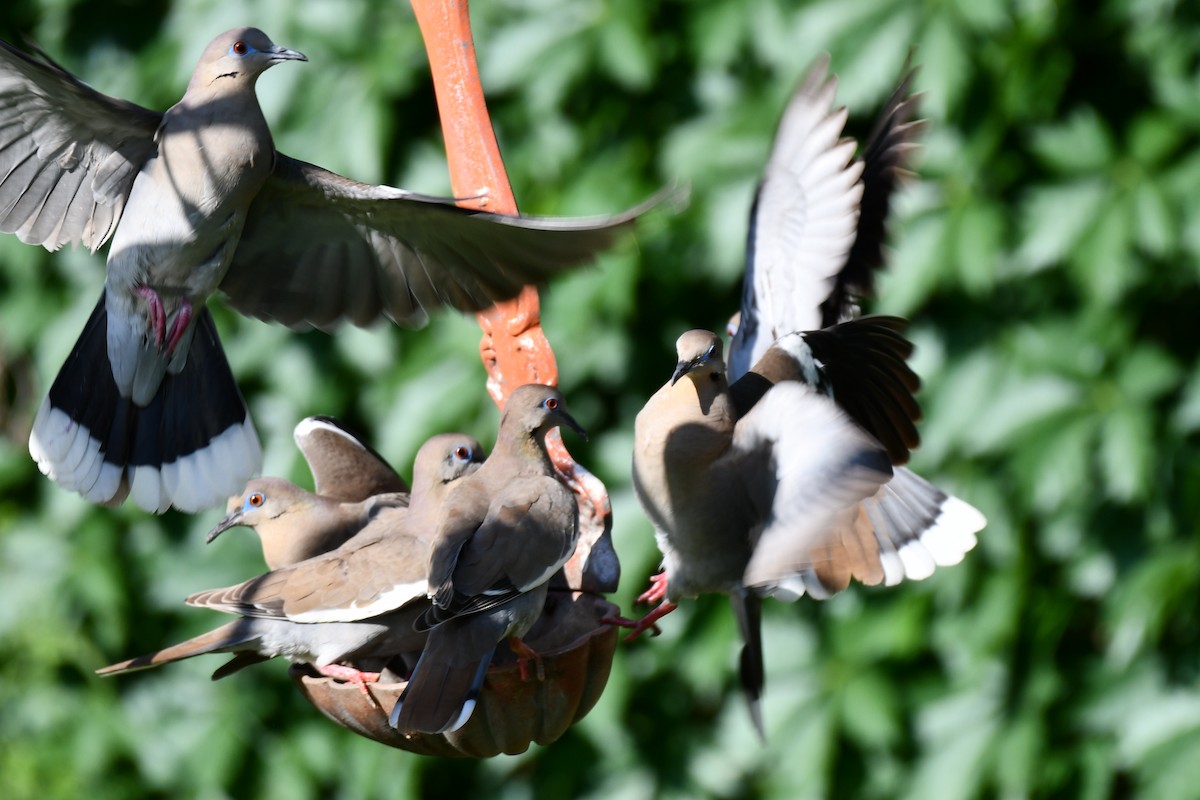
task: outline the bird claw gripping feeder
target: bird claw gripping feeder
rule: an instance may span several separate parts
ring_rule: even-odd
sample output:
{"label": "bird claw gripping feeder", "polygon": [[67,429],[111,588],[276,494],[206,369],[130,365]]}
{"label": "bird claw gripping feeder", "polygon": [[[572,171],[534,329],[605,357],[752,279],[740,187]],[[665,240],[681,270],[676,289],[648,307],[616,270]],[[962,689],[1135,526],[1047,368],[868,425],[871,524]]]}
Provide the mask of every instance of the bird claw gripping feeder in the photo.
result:
{"label": "bird claw gripping feeder", "polygon": [[[331,720],[356,733],[397,748],[428,755],[483,757],[524,752],[532,743],[552,743],[596,704],[607,682],[618,637],[616,629],[600,621],[619,612],[601,596],[616,589],[620,568],[611,540],[611,510],[604,484],[572,460],[556,430],[547,437],[547,448],[561,477],[578,497],[580,536],[576,553],[552,582],[545,612],[525,641],[541,658],[533,676],[513,657],[491,665],[475,712],[460,730],[440,734],[403,734],[389,726],[388,715],[406,686],[404,681],[372,683],[363,692],[359,686],[318,676],[303,666],[292,667],[292,678],[305,697]],[[517,211],[483,97],[470,29],[468,0],[411,0],[428,52],[443,130],[454,196],[468,198],[459,205],[510,214]],[[488,372],[487,389],[501,408],[512,390],[525,383],[557,384],[557,369],[553,352],[541,329],[537,290],[528,286],[514,299],[478,313],[483,334],[480,353]]]}

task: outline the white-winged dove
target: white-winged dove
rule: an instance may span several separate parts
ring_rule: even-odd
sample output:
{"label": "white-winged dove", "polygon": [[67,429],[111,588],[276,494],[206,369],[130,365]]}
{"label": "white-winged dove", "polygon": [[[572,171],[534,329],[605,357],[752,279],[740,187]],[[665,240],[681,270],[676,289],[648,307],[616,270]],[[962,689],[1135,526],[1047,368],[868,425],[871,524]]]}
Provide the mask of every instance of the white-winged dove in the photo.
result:
{"label": "white-winged dove", "polygon": [[[260,539],[265,562],[271,571],[331,551],[363,529],[382,508],[408,507],[411,493],[401,477],[374,451],[330,418],[316,417],[304,419],[295,429],[295,437],[309,463],[317,492],[309,492],[284,479],[271,477],[251,479],[242,494],[230,499],[226,515],[206,536],[209,543],[230,528],[241,526],[253,529]],[[476,469],[484,457],[480,443],[459,433],[435,436],[419,449],[413,468],[413,491],[428,499],[421,505],[428,515],[437,511],[451,482]],[[419,525],[432,526],[433,518],[420,521]]]}
{"label": "white-winged dove", "polygon": [[[977,510],[904,469],[894,472],[887,447],[835,401],[805,380],[780,380],[741,410],[726,379],[720,338],[709,331],[683,333],[677,344],[678,363],[672,379],[649,400],[636,419],[633,470],[635,493],[656,531],[665,571],[644,599],[666,601],[636,626],[640,632],[674,607],[678,599],[705,593],[729,594],[746,644],[741,657],[741,678],[756,726],[763,730],[758,705],[764,679],[759,620],[761,596],[793,600],[806,593],[824,599],[845,588],[852,578],[871,585],[927,577],[937,565],[956,564],[975,543],[975,534],[986,522]],[[905,394],[907,365],[894,359],[894,339],[884,335],[857,354],[867,359],[848,366],[867,372],[857,385],[859,406],[877,411],[879,426],[890,425],[894,394]],[[785,337],[763,357],[762,373],[772,374],[772,366],[794,358],[796,374],[818,369],[798,337]],[[865,327],[888,331],[869,316],[820,333],[830,337]],[[762,379],[757,370],[746,377]]]}
{"label": "white-winged dove", "polygon": [[408,507],[382,506],[357,534],[337,549],[268,573],[233,587],[197,593],[187,599],[188,604],[240,615],[241,619],[175,646],[98,670],[105,675],[147,668],[210,652],[236,652],[237,656],[213,675],[215,679],[276,655],[311,665],[322,674],[358,683],[379,677],[344,663],[371,659],[385,662],[392,657],[417,652],[425,642],[426,632],[415,630],[414,622],[429,605],[426,589],[434,519],[443,500],[447,483],[467,473],[482,458],[482,448],[471,436],[446,434],[431,438],[417,453],[412,497]]}
{"label": "white-winged dove", "polygon": [[388,718],[392,726],[403,733],[453,731],[470,719],[496,646],[505,639],[521,659],[538,658],[521,640],[537,620],[544,606],[549,578],[572,556],[578,536],[578,507],[573,494],[558,480],[545,447],[545,434],[563,424],[584,435],[581,427],[566,412],[561,394],[551,387],[530,384],[517,388],[507,400],[493,452],[484,465],[450,490],[442,509],[430,562],[428,587],[433,606],[419,620],[419,627],[429,629],[429,638],[408,684]]}
{"label": "white-winged dove", "polygon": [[257,28],[239,28],[219,35],[207,46],[180,101],[162,114],[100,94],[45,58],[39,60],[0,41],[0,231],[51,249],[76,242],[95,250],[112,238],[103,294],[35,419],[29,450],[45,475],[96,503],[119,503],[129,495],[144,509],[193,511],[216,505],[236,492],[262,465],[259,441],[223,353],[206,301],[218,289],[240,313],[293,326],[332,327],[343,319],[362,326],[384,316],[409,327],[425,323],[428,311],[445,306],[474,312],[592,257],[655,201],[612,217],[580,219],[515,217],[462,209],[449,200],[354,181],[277,152],[254,92],[257,78],[274,64],[307,58],[274,43]]}
{"label": "white-winged dove", "polygon": [[918,439],[917,377],[905,364],[913,347],[902,335],[907,322],[891,316],[852,319],[882,260],[884,225],[891,196],[919,123],[909,121],[916,105],[909,92],[914,72],[906,66],[902,81],[889,100],[860,161],[850,162],[855,143],[840,138],[846,111],[831,111],[836,81],[826,77],[828,58],[821,58],[811,70],[785,112],[752,210],[741,316],[734,336],[728,377],[719,338],[709,331],[689,331],[677,340],[677,366],[671,380],[651,398],[636,419],[633,465],[636,494],[656,530],[665,570],[641,599],[665,601],[634,627],[640,633],[675,606],[676,599],[703,593],[728,593],[745,643],[741,657],[741,679],[756,727],[763,732],[759,702],[763,684],[760,608],[763,595],[793,600],[806,593],[822,599],[845,588],[852,577],[868,585],[928,577],[936,566],[958,563],[987,522],[977,510],[902,467]]}
{"label": "white-winged dove", "polygon": [[728,365],[730,381],[735,381],[760,359],[775,340],[788,333],[821,329],[856,316],[858,301],[872,291],[875,272],[882,266],[886,222],[892,193],[906,173],[907,158],[925,121],[912,119],[920,97],[910,94],[916,70],[906,63],[899,84],[888,99],[858,159],[851,161],[856,142],[841,135],[848,114],[845,108],[833,109],[837,78],[828,74],[828,55],[818,58],[793,96],[779,123],[772,150],[751,209],[741,308],[733,334]]}
{"label": "white-winged dove", "polygon": [[382,508],[407,508],[409,499],[408,493],[394,493],[374,496],[361,502],[345,502],[310,492],[281,477],[252,478],[247,484],[243,494],[230,499],[226,516],[207,534],[206,541],[210,543],[226,531],[236,527],[247,527],[258,535],[267,569],[273,570],[294,564],[335,549],[364,528]]}

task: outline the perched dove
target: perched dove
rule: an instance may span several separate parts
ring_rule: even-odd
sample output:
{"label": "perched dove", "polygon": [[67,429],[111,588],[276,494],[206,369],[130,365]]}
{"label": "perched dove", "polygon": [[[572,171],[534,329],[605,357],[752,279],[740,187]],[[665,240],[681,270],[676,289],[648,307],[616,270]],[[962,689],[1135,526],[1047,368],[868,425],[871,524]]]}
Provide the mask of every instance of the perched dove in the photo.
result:
{"label": "perched dove", "polygon": [[428,587],[433,604],[417,625],[429,629],[429,638],[409,682],[389,717],[391,725],[402,733],[455,731],[471,717],[496,645],[505,640],[524,662],[538,657],[521,639],[537,621],[545,602],[548,581],[573,554],[578,536],[578,507],[573,495],[557,478],[544,444],[546,433],[563,424],[584,435],[582,428],[566,412],[561,395],[553,388],[531,384],[516,388],[507,401],[492,456],[473,474],[463,479],[449,492],[441,511],[430,563]]}
{"label": "perched dove", "polygon": [[447,434],[431,438],[418,453],[414,470],[414,487],[409,507],[386,506],[378,509],[361,531],[340,547],[325,554],[278,569],[233,587],[198,593],[188,598],[188,604],[238,614],[240,619],[175,646],[98,670],[105,675],[147,668],[210,652],[237,652],[233,660],[214,673],[214,680],[265,659],[280,656],[311,665],[321,674],[361,683],[379,677],[346,663],[369,659],[384,663],[392,657],[420,651],[427,634],[414,628],[415,621],[429,606],[426,588],[434,519],[448,483],[470,471],[482,457],[482,449],[474,439],[460,434]]}
{"label": "perched dove", "polygon": [[461,209],[451,201],[351,180],[277,152],[254,91],[257,78],[274,64],[307,58],[274,43],[257,28],[240,28],[218,35],[203,52],[182,99],[163,114],[100,94],[45,58],[37,59],[0,41],[0,231],[15,232],[22,241],[51,249],[77,242],[94,251],[111,238],[104,292],[34,421],[29,450],[45,475],[96,503],[119,503],[130,495],[143,509],[195,511],[218,504],[239,490],[262,463],[258,439],[225,358],[206,301],[217,289],[243,314],[295,327],[330,328],[343,319],[362,326],[384,316],[407,327],[420,325],[439,306],[476,311],[566,268],[586,262],[655,201],[610,218],[574,219],[515,217]]}
{"label": "perched dove", "polygon": [[913,349],[903,335],[907,322],[890,316],[853,319],[883,260],[884,227],[891,196],[920,123],[910,121],[917,101],[909,94],[914,72],[907,66],[859,160],[851,162],[855,142],[840,138],[847,112],[831,110],[836,84],[823,57],[810,71],[785,112],[752,210],[741,315],[733,335],[728,376],[720,340],[711,331],[687,331],[677,342],[677,366],[671,380],[651,398],[636,419],[633,465],[636,496],[656,529],[665,570],[640,599],[665,602],[633,626],[639,633],[674,608],[679,598],[710,592],[730,595],[744,641],[740,675],[756,727],[763,732],[759,702],[763,684],[760,608],[763,595],[792,601],[805,593],[822,599],[844,589],[852,578],[871,585],[927,577],[936,567],[960,562],[987,521],[977,510],[902,467],[918,440],[918,378],[905,363]]}
{"label": "perched dove", "polygon": [[[380,455],[330,417],[308,417],[294,428],[294,437],[313,474],[315,492],[310,493],[284,479],[268,477],[249,480],[242,494],[229,499],[227,514],[206,536],[209,543],[230,528],[241,526],[253,529],[259,536],[266,565],[274,570],[335,549],[365,526],[381,507],[407,507],[410,488]],[[448,449],[440,453],[433,446],[424,449],[414,465],[414,481],[432,484],[436,474],[450,481],[468,467],[475,467],[477,443],[461,443],[456,435],[443,439]]]}

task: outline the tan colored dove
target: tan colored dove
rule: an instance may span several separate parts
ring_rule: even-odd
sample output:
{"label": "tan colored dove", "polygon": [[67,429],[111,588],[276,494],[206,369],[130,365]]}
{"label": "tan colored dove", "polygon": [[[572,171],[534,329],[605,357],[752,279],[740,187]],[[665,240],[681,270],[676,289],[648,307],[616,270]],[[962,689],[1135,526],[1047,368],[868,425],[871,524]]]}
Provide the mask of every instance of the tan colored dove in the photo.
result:
{"label": "tan colored dove", "polygon": [[206,653],[232,652],[238,655],[214,674],[214,680],[268,658],[281,657],[312,665],[320,674],[360,683],[379,678],[348,663],[370,659],[384,663],[390,658],[420,651],[426,640],[426,632],[415,630],[414,623],[429,606],[426,588],[431,543],[435,532],[431,525],[445,494],[445,486],[470,471],[483,456],[477,441],[462,434],[444,434],[428,440],[418,453],[414,470],[414,487],[409,507],[385,506],[377,510],[358,533],[341,546],[325,554],[286,566],[232,587],[197,593],[186,599],[189,604],[239,615],[239,619],[183,643],[98,670],[99,674],[108,675],[152,667]]}
{"label": "tan colored dove", "polygon": [[[333,550],[366,526],[381,508],[409,506],[410,488],[380,455],[330,417],[309,417],[297,424],[293,435],[311,469],[315,492],[309,492],[284,479],[272,477],[251,479],[242,494],[229,499],[226,516],[207,534],[209,543],[229,529],[240,526],[250,528],[258,535],[267,567],[274,570]],[[419,451],[413,470],[415,491],[433,498],[424,507],[436,510],[449,483],[477,467],[483,456],[479,443],[458,433],[435,438]]]}

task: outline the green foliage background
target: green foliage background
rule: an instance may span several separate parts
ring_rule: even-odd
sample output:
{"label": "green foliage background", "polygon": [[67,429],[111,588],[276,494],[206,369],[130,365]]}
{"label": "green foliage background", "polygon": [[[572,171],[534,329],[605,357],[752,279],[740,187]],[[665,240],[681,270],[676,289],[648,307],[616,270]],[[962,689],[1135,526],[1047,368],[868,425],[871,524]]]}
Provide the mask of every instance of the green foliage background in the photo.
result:
{"label": "green foliage background", "polygon": [[[608,690],[593,713],[555,745],[483,763],[429,760],[379,746],[329,724],[293,690],[279,662],[211,684],[207,657],[114,681],[95,678],[94,668],[202,631],[219,620],[180,603],[189,592],[238,581],[261,570],[252,536],[229,536],[207,549],[202,534],[218,517],[94,509],[39,477],[24,445],[33,413],[99,294],[103,257],[68,249],[53,255],[0,236],[0,797],[19,798],[492,796],[505,798],[1200,797],[1200,541],[1200,335],[1200,7],[1171,0],[827,0],[798,4],[777,0],[474,0],[480,64],[515,192],[526,213],[585,214],[623,209],[670,179],[691,183],[692,203],[681,215],[658,215],[594,270],[556,281],[545,295],[544,321],[574,413],[596,435],[573,450],[609,484],[624,573],[618,599],[627,607],[657,563],[651,531],[632,498],[628,472],[633,416],[672,367],[674,336],[689,326],[720,327],[737,305],[748,204],[781,107],[814,55],[829,50],[854,132],[863,135],[914,44],[930,127],[918,168],[894,215],[892,263],[873,309],[911,316],[927,417],[915,468],[982,508],[991,521],[968,560],[922,583],[767,609],[767,745],[755,740],[733,682],[737,633],[720,597],[692,603],[667,620],[662,637],[619,649]],[[29,37],[98,89],[162,110],[179,97],[202,46],[221,29],[253,23],[312,60],[271,71],[259,89],[280,150],[357,178],[439,194],[449,190],[423,47],[408,5],[400,0],[178,0],[8,0],[0,14],[0,37]],[[266,446],[266,472],[308,481],[289,434],[302,415],[336,414],[362,429],[403,472],[426,435],[461,428],[490,441],[497,417],[485,395],[473,320],[443,316],[419,333],[388,328],[299,334],[241,319],[216,303],[219,327]]]}

